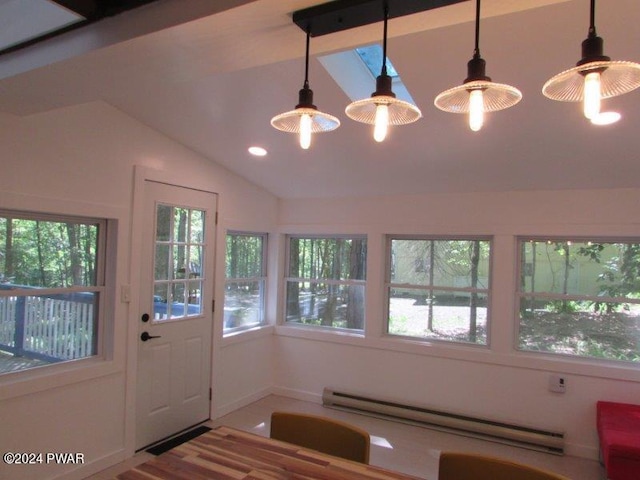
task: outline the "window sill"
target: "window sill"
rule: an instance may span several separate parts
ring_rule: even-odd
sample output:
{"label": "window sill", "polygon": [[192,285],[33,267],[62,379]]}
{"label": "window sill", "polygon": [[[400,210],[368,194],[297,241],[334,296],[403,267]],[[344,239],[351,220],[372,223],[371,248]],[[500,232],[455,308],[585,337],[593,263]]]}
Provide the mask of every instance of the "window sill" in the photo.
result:
{"label": "window sill", "polygon": [[11,373],[1,374],[0,379],[0,401],[61,387],[123,372],[123,368],[119,363],[101,358],[88,358],[59,364],[33,368]]}
{"label": "window sill", "polygon": [[322,342],[327,342],[394,352],[401,354],[418,355],[467,362],[480,363],[511,368],[562,373],[586,377],[636,382],[640,382],[640,370],[636,364],[621,362],[611,362],[588,358],[575,358],[568,356],[515,351],[505,352],[497,352],[485,345],[478,345],[459,343],[450,343],[408,339],[404,337],[399,338],[387,335],[369,336],[357,335],[340,331],[317,331],[312,328],[280,325],[275,327],[275,333],[280,336]]}
{"label": "window sill", "polygon": [[304,326],[278,325],[275,330],[276,334],[284,336],[314,340],[346,344],[355,344],[360,345],[365,342],[365,338],[364,333],[357,333],[344,330],[333,330],[326,327],[320,328]]}
{"label": "window sill", "polygon": [[269,324],[266,325],[258,326],[244,330],[240,330],[229,333],[225,335],[223,333],[222,343],[222,347],[255,340],[261,338],[273,335],[274,331],[274,326]]}
{"label": "window sill", "polygon": [[602,379],[640,382],[640,370],[637,363],[619,361],[601,360],[596,358],[578,357],[567,355],[521,351],[517,351],[510,357],[511,365],[522,368],[528,368],[536,370],[553,371],[559,371],[563,373]]}

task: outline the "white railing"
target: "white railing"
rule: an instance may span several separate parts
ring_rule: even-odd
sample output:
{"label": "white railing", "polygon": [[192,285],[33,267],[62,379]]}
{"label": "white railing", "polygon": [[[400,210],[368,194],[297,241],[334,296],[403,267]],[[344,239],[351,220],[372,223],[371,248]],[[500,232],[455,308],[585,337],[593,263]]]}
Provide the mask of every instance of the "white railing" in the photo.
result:
{"label": "white railing", "polygon": [[89,356],[95,354],[95,306],[98,294],[88,292],[79,293],[30,295],[26,296],[0,296],[0,348],[18,356],[37,358],[52,361],[72,360]]}

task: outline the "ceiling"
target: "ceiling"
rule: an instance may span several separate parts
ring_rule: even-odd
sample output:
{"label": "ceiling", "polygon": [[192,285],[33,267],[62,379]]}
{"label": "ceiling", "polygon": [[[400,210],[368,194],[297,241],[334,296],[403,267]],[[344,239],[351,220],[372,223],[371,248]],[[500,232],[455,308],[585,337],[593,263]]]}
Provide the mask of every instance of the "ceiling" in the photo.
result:
{"label": "ceiling", "polygon": [[[460,84],[466,76],[466,64],[473,54],[475,2],[469,1],[389,21],[388,54],[424,116],[414,124],[392,128],[385,143],[374,143],[370,126],[350,121],[343,112],[350,100],[319,63],[315,56],[382,41],[381,23],[314,38],[311,42],[310,84],[317,108],[340,118],[342,125],[336,131],[315,135],[310,150],[301,151],[295,135],[279,132],[269,125],[270,117],[294,108],[304,77],[305,34],[291,21],[291,12],[324,2],[316,0],[260,0],[250,1],[160,0],[0,57],[0,112],[23,116],[90,101],[103,101],[282,198],[347,197],[452,192],[640,187],[640,90],[606,101],[604,109],[621,111],[623,119],[613,126],[594,127],[582,117],[579,104],[551,102],[540,93],[543,83],[554,74],[571,67],[580,59],[580,44],[587,35],[589,0],[483,0],[480,47],[489,74],[494,81],[518,87],[524,99],[512,109],[489,114],[481,132],[470,132],[465,116],[442,112],[432,102],[439,92]],[[605,53],[617,60],[640,61],[640,3],[635,0],[599,0],[595,25],[605,41]],[[246,153],[250,145],[264,146],[270,153],[261,159]],[[371,78],[370,93],[376,85]]]}

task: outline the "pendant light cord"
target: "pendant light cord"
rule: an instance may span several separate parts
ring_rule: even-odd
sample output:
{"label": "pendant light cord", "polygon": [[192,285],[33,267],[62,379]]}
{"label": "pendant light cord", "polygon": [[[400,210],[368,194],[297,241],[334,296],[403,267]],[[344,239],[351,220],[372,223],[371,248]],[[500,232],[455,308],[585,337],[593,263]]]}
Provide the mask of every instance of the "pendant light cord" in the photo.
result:
{"label": "pendant light cord", "polygon": [[481,0],[476,0],[476,11],[475,24],[476,22],[475,29],[475,41],[474,58],[480,58],[479,42],[480,30],[479,32],[480,26],[480,4]]}
{"label": "pendant light cord", "polygon": [[384,2],[384,16],[383,39],[383,51],[382,64],[381,75],[386,76],[387,74],[386,59],[387,57],[386,53],[387,49],[387,27],[389,11],[387,2]]}
{"label": "pendant light cord", "polygon": [[306,34],[307,34],[306,38],[305,71],[305,76],[303,88],[307,89],[309,88],[308,74],[309,70],[309,62],[310,40],[310,26],[308,26],[307,29]]}
{"label": "pendant light cord", "polygon": [[589,32],[589,36],[596,36],[595,17],[595,0],[591,0],[590,13],[590,21]]}

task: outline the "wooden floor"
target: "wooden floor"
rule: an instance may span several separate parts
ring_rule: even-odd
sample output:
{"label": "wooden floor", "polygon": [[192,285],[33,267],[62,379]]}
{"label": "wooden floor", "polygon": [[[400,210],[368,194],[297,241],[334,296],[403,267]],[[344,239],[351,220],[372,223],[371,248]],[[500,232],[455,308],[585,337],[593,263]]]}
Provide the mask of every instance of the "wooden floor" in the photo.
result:
{"label": "wooden floor", "polygon": [[[246,407],[206,424],[211,427],[226,425],[265,436],[269,435],[269,421],[271,413],[276,410],[298,411],[328,416],[352,423],[368,431],[372,439],[370,464],[405,473],[429,480],[437,480],[438,460],[441,450],[483,453],[506,458],[560,473],[573,480],[605,480],[603,469],[597,461],[568,456],[558,456],[432,430],[325,408],[318,404],[300,401],[278,396],[269,396]],[[147,453],[143,452],[129,460],[90,477],[86,480],[100,480],[111,479],[116,475],[153,457]]]}

